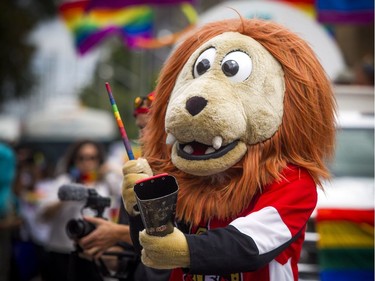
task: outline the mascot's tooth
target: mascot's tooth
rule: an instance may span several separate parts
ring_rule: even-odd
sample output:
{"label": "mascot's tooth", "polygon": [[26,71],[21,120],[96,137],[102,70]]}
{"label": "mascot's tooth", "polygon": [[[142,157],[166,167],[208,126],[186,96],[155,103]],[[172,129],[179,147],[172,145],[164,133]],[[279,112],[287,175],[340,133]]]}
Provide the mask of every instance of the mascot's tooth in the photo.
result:
{"label": "mascot's tooth", "polygon": [[211,147],[207,148],[207,150],[205,152],[205,154],[208,154],[216,152],[214,151],[216,150],[212,147]]}
{"label": "mascot's tooth", "polygon": [[212,141],[212,143],[213,147],[217,150],[221,148],[223,140],[221,136],[215,136]]}
{"label": "mascot's tooth", "polygon": [[185,145],[183,149],[183,151],[189,154],[192,154],[194,150],[192,146],[188,145]]}
{"label": "mascot's tooth", "polygon": [[166,144],[171,145],[173,145],[176,141],[176,139],[172,134],[168,133],[166,140]]}

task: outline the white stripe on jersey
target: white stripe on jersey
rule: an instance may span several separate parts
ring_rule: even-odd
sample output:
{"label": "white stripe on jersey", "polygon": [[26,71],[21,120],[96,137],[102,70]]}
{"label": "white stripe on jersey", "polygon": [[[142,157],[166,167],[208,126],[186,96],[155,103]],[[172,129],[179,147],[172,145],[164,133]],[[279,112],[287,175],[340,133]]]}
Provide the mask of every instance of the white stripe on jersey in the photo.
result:
{"label": "white stripe on jersey", "polygon": [[268,206],[256,212],[250,214],[245,217],[241,217],[236,219],[229,224],[234,226],[237,230],[253,239],[259,251],[259,254],[263,254],[273,250],[277,248],[291,239],[292,235],[288,228],[283,221],[275,208]]}
{"label": "white stripe on jersey", "polygon": [[275,260],[273,260],[269,263],[269,267],[270,281],[287,281],[294,280],[293,271],[292,272],[291,262],[291,258],[283,265],[281,264]]}

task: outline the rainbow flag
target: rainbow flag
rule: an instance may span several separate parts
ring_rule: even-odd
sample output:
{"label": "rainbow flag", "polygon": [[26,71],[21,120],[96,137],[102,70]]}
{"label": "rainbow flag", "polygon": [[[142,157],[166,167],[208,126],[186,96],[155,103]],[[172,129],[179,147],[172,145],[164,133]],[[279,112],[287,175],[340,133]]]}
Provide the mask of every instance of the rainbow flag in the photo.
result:
{"label": "rainbow flag", "polygon": [[321,281],[355,281],[359,280],[364,281],[374,281],[374,209],[366,210],[342,209],[318,209],[316,221],[317,231],[320,238],[318,241],[318,256]]}
{"label": "rainbow flag", "polygon": [[370,24],[374,22],[374,0],[317,0],[316,7],[317,5],[317,13],[319,22],[329,24]]}
{"label": "rainbow flag", "polygon": [[153,20],[153,11],[151,7],[147,5],[125,6],[119,8],[103,7],[92,7],[88,9],[91,1],[86,0],[81,1],[67,2],[62,4],[59,8],[59,12],[67,26],[74,36],[74,44],[80,55],[83,55],[105,38],[111,35],[117,35],[123,38],[125,44],[130,47],[134,47],[134,43],[137,38],[147,38],[152,36]]}
{"label": "rainbow flag", "polygon": [[117,8],[122,8],[126,6],[137,5],[169,5],[185,3],[190,3],[190,4],[194,2],[193,0],[90,0],[86,10],[88,10],[96,8],[113,8],[113,9]]}
{"label": "rainbow flag", "polygon": [[310,17],[315,19],[316,17],[315,0],[276,0],[276,1],[291,5],[292,6],[300,10],[305,13]]}

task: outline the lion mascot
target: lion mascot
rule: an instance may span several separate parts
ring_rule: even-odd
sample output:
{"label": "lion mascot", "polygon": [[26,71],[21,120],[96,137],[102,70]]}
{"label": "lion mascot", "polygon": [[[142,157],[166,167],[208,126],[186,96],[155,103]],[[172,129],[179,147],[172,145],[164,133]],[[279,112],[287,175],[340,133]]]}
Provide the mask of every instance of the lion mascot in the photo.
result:
{"label": "lion mascot", "polygon": [[[276,23],[255,19],[238,18],[210,23],[190,34],[174,50],[163,66],[156,89],[156,97],[151,109],[151,119],[146,127],[142,140],[144,157],[127,162],[123,168],[124,177],[122,194],[125,207],[131,218],[131,228],[134,244],[141,249],[142,261],[147,267],[170,270],[169,280],[214,280],[283,281],[298,280],[298,263],[305,233],[306,224],[317,203],[317,190],[330,175],[326,164],[332,159],[335,139],[335,100],[329,80],[320,63],[307,43],[295,34]],[[176,178],[179,186],[176,214],[176,226],[173,232],[163,237],[152,236],[143,231],[133,188],[137,180],[166,172]]]}

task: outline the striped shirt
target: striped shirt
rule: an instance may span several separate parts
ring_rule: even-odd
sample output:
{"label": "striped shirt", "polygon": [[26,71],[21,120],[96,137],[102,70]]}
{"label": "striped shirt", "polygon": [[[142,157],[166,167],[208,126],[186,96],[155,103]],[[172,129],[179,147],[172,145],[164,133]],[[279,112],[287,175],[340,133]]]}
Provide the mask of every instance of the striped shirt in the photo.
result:
{"label": "striped shirt", "polygon": [[306,224],[317,203],[317,195],[316,186],[311,176],[304,169],[291,165],[283,171],[281,180],[265,187],[262,193],[252,200],[247,208],[235,220],[221,221],[213,219],[207,222],[203,222],[197,227],[191,228],[186,236],[190,252],[191,264],[189,269],[174,269],[169,280],[200,281],[210,280],[251,281],[298,281],[298,262],[304,238]]}

